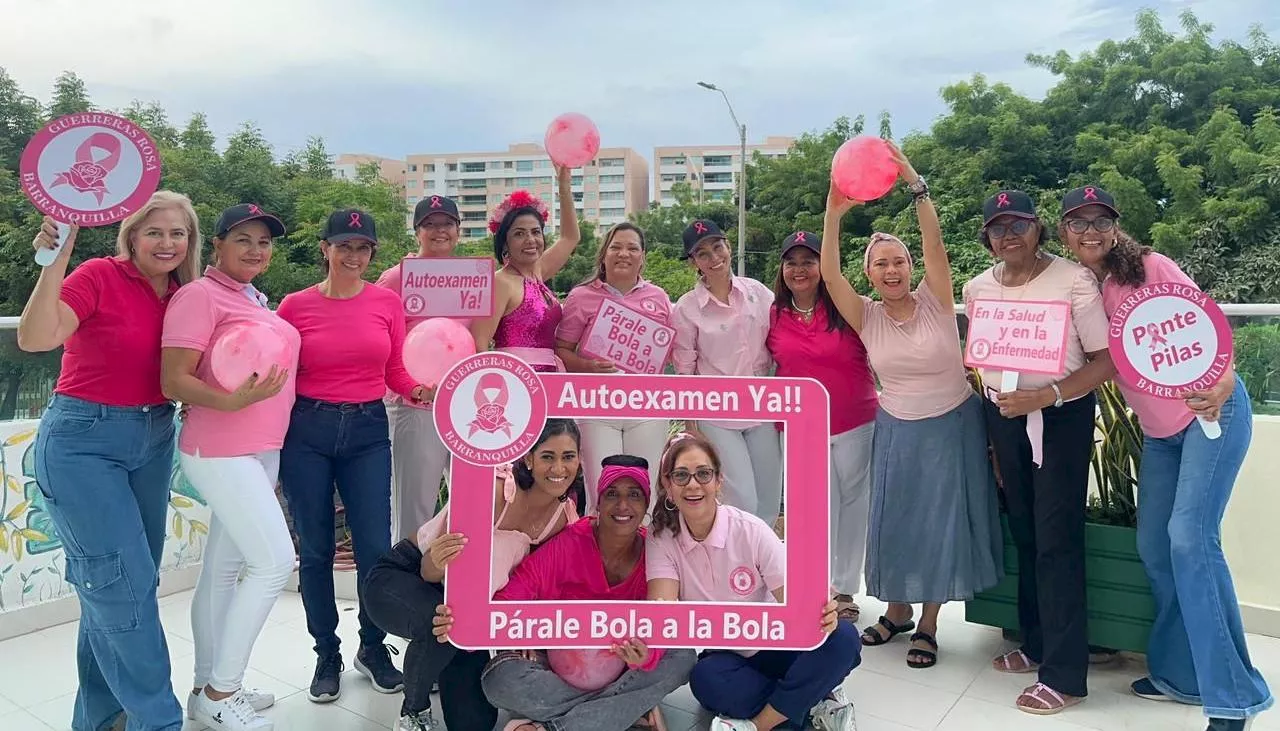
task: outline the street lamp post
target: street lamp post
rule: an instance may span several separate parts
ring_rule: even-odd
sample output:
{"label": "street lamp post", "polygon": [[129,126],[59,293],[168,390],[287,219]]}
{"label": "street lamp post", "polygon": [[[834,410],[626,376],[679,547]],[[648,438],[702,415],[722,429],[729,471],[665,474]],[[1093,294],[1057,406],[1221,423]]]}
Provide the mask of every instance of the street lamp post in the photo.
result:
{"label": "street lamp post", "polygon": [[[746,187],[746,147],[747,133],[745,124],[740,123],[726,93],[715,85],[706,82],[698,81],[698,85],[708,90],[719,92],[725,101],[735,126],[739,133],[740,139],[740,166],[738,180],[738,242],[737,272],[738,276],[745,276],[746,205],[745,199]],[[705,185],[705,170],[704,175],[703,185]]]}

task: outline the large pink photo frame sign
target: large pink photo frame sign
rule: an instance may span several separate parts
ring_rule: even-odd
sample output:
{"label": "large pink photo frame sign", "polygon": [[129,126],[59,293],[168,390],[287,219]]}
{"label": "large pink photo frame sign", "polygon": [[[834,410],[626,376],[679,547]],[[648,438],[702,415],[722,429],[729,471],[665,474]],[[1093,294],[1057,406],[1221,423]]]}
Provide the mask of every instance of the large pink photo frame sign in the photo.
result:
{"label": "large pink photo frame sign", "polygon": [[[464,649],[601,648],[634,636],[652,647],[695,647],[703,649],[812,649],[822,643],[821,609],[829,599],[828,490],[829,398],[825,388],[815,380],[790,378],[729,378],[658,375],[536,373],[523,361],[505,353],[489,351],[463,360],[442,379],[434,410],[439,434],[452,453],[449,530],[467,536],[466,547],[446,571],[446,600],[456,619],[449,639]],[[492,600],[490,586],[492,545],[494,465],[521,458],[533,445],[548,418],[591,419],[679,419],[782,422],[784,489],[787,522],[785,603],[629,602],[502,602]]]}

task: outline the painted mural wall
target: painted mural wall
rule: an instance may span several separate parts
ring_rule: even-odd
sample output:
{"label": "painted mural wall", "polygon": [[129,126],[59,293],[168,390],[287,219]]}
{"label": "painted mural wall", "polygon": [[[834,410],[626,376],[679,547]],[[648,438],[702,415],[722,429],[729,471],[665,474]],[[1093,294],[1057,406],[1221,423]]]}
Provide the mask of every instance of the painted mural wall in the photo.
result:
{"label": "painted mural wall", "polygon": [[[12,611],[73,595],[75,589],[64,580],[64,555],[60,540],[45,507],[43,497],[36,481],[34,466],[34,450],[37,420],[0,421],[0,612]],[[209,523],[209,507],[179,470],[176,451],[171,476],[167,534],[161,571],[196,565],[200,562]]]}

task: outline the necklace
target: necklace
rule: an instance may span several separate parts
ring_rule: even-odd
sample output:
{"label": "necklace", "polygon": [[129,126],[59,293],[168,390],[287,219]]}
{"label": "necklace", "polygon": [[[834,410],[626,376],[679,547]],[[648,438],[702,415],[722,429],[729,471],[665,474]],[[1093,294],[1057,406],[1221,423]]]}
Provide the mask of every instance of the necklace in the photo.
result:
{"label": "necklace", "polygon": [[816,300],[814,305],[806,309],[800,308],[796,303],[793,297],[791,303],[792,309],[807,318],[812,316],[816,308]]}
{"label": "necklace", "polygon": [[[1044,258],[1038,250],[1035,255],[1035,260],[1031,268],[1023,282],[1019,285],[1011,286],[1011,288],[1018,289],[1025,287],[1037,275],[1040,264]],[[997,280],[1001,290],[1001,299],[1005,299],[1004,294],[1005,286],[1005,276],[1007,265],[1001,261],[999,274]]]}

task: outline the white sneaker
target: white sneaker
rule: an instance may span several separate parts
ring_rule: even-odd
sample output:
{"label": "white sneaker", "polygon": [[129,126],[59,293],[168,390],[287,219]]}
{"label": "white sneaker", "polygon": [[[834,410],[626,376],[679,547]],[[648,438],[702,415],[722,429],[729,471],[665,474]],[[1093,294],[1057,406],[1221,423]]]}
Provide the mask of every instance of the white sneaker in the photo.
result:
{"label": "white sneaker", "polygon": [[[253,688],[241,688],[240,693],[256,712],[260,712],[274,705],[276,699],[273,694]],[[203,695],[201,691],[193,691],[189,695],[186,707],[187,719],[195,719],[194,713],[196,700]]]}
{"label": "white sneaker", "polygon": [[733,719],[715,716],[710,725],[710,731],[757,731],[757,727],[751,720],[741,719]]}
{"label": "white sneaker", "polygon": [[837,686],[827,697],[813,708],[811,715],[812,725],[819,731],[857,731],[854,705],[847,699],[841,686]]}
{"label": "white sneaker", "polygon": [[415,714],[406,714],[400,717],[397,723],[392,727],[392,731],[435,731],[437,728],[430,708]]}
{"label": "white sneaker", "polygon": [[218,731],[272,731],[274,725],[272,721],[257,714],[241,692],[219,701],[212,700],[202,693],[195,702],[194,715],[196,721]]}

